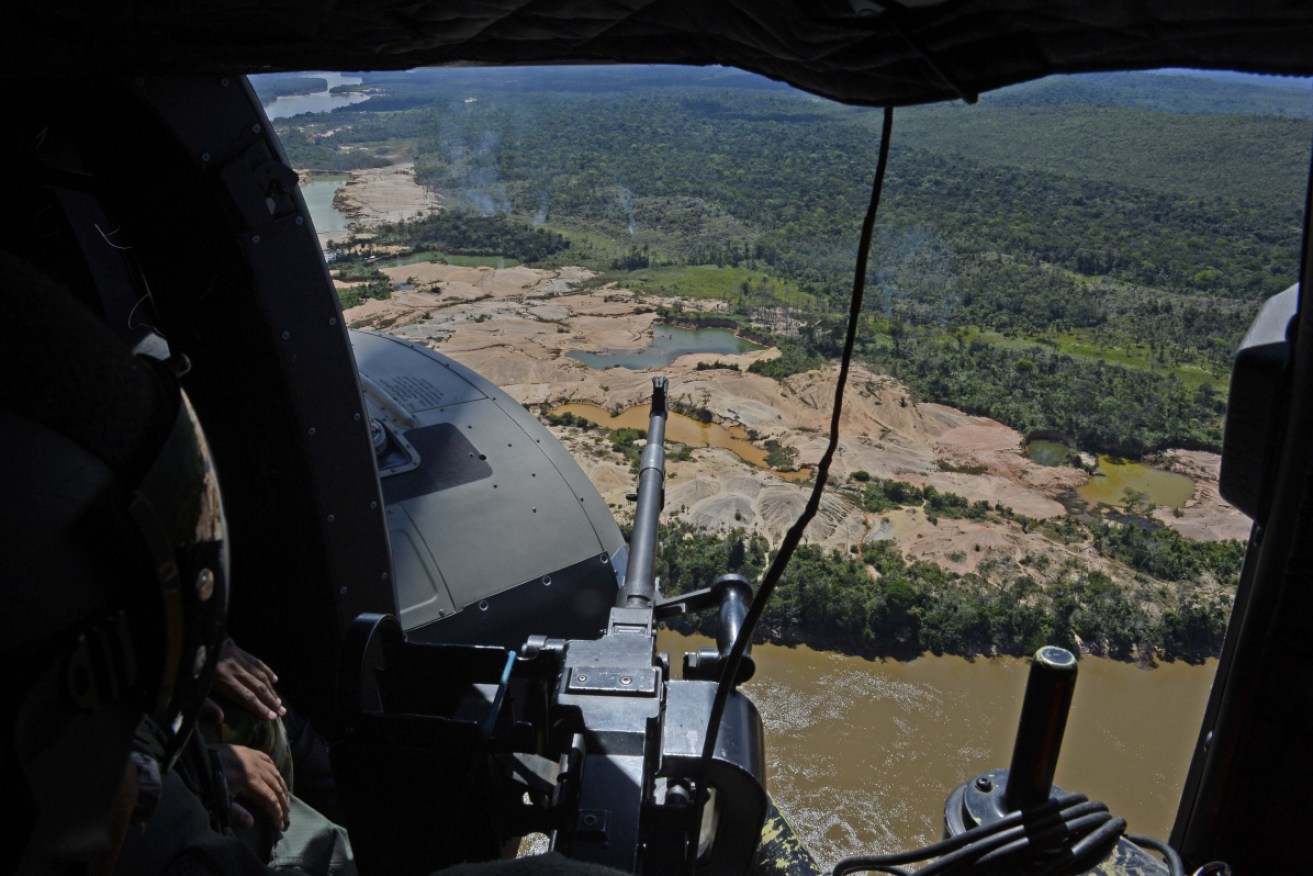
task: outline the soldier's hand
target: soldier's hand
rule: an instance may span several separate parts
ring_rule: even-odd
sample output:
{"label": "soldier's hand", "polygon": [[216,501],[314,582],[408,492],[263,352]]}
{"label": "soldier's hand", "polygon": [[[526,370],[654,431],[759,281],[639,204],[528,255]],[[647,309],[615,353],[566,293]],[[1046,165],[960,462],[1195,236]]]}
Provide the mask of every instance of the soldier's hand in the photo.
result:
{"label": "soldier's hand", "polygon": [[220,653],[213,689],[259,718],[273,720],[285,714],[286,710],[274,688],[277,678],[273,671],[260,660],[228,640],[224,644]]}
{"label": "soldier's hand", "polygon": [[[213,744],[212,748],[216,751],[232,797],[248,804],[257,811],[266,815],[279,829],[286,829],[289,823],[290,807],[290,793],[285,782],[272,761],[265,753],[244,746],[221,744]],[[235,813],[240,823],[251,816],[241,807],[235,807]]]}

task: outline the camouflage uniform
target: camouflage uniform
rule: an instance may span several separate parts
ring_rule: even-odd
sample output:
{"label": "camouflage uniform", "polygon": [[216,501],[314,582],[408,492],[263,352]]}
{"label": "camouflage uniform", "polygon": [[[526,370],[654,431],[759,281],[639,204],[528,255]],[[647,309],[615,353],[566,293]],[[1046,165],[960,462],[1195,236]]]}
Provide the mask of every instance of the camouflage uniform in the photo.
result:
{"label": "camouflage uniform", "polygon": [[[179,876],[195,873],[213,876],[250,876],[254,874],[289,873],[310,876],[353,876],[356,872],[345,830],[334,824],[296,797],[291,797],[290,826],[286,831],[261,830],[258,816],[256,829],[234,832],[230,825],[228,789],[216,759],[201,738],[195,735],[172,770],[164,776],[158,805],[144,827],[129,828],[115,871],[124,874],[146,873]],[[145,721],[137,736],[137,750],[154,758],[163,754],[155,732]]]}

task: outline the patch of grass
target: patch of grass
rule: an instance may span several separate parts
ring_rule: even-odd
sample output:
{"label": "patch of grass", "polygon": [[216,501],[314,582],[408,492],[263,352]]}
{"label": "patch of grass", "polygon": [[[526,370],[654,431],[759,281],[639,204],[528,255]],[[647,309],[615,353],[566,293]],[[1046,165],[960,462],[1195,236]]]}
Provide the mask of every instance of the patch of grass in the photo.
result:
{"label": "patch of grass", "polygon": [[421,252],[398,258],[383,260],[374,263],[375,268],[389,268],[424,263],[440,262],[447,261],[447,257],[438,252]]}
{"label": "patch of grass", "polygon": [[970,465],[972,464],[955,464],[943,460],[938,460],[937,466],[940,471],[973,475],[980,475],[985,473],[988,469],[986,465],[982,464]]}
{"label": "patch of grass", "polygon": [[516,259],[497,256],[467,255],[451,255],[445,257],[444,261],[451,265],[463,267],[479,267],[510,268],[519,266],[521,262]]}
{"label": "patch of grass", "polygon": [[[1074,358],[1099,361],[1141,371],[1173,374],[1186,386],[1193,389],[1203,384],[1209,384],[1220,390],[1226,390],[1229,383],[1229,375],[1217,375],[1202,366],[1193,364],[1168,365],[1156,361],[1149,345],[1130,342],[1108,343],[1094,339],[1090,333],[1075,331],[1052,335],[1030,335],[1019,333],[1008,336],[993,330],[983,330],[972,326],[963,337],[967,342],[977,339],[1000,348],[1020,349],[1037,345],[1053,348]],[[951,336],[944,335],[945,341]]]}
{"label": "patch of grass", "polygon": [[795,282],[766,275],[762,271],[739,267],[719,267],[707,265],[694,265],[682,266],[657,266],[631,271],[613,271],[607,273],[606,279],[639,293],[697,299],[715,298],[730,301],[746,299],[757,305],[775,303],[797,307],[811,307],[814,303],[813,297],[803,292]]}
{"label": "patch of grass", "polygon": [[769,439],[765,445],[767,451],[766,462],[771,468],[782,471],[797,471],[796,465],[797,449],[783,445],[777,439]]}

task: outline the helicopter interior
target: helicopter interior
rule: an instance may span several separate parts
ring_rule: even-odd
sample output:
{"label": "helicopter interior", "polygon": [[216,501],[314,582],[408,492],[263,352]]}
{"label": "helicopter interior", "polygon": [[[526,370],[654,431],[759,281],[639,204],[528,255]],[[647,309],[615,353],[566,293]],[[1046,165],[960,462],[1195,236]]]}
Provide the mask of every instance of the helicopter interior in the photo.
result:
{"label": "helicopter interior", "polygon": [[[1183,66],[1313,76],[1313,11],[1287,4],[1161,3],[916,2],[624,3],[289,3],[205,8],[111,4],[19,5],[6,14],[4,66],[17,86],[5,156],[24,170],[12,193],[2,245],[94,296],[93,307],[137,342],[156,332],[193,363],[186,383],[221,470],[233,541],[231,627],[279,668],[296,699],[330,735],[334,729],[335,667],[350,623],[362,613],[395,611],[396,527],[391,525],[356,360],[320,250],[280,148],[242,74],[274,70],[400,68],[428,65],[628,62],[734,65],[842,102],[883,107],[956,99],[971,101],[983,91],[1053,73]],[[1302,291],[1270,306],[1238,358],[1224,454],[1223,487],[1255,523],[1231,622],[1170,842],[1192,863],[1224,858],[1241,872],[1288,872],[1311,857],[1297,840],[1308,821],[1297,801],[1313,781],[1313,761],[1304,756],[1313,706],[1306,628],[1313,616],[1308,534],[1313,500],[1313,347],[1300,341],[1308,308]],[[1313,245],[1306,230],[1301,274],[1313,266]],[[598,543],[612,557],[618,548],[609,532]]]}

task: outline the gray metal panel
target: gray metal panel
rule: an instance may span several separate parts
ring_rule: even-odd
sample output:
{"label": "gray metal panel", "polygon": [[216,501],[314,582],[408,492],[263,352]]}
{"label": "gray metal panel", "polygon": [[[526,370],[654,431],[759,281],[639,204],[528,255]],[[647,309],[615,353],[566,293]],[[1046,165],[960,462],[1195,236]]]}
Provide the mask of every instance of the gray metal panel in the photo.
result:
{"label": "gray metal panel", "polygon": [[[369,414],[382,422],[391,434],[421,452],[417,468],[382,479],[396,551],[396,588],[404,627],[413,629],[546,574],[604,554],[610,556],[624,549],[623,538],[597,490],[557,440],[522,406],[474,372],[426,348],[396,338],[363,332],[351,334]],[[424,441],[425,436],[442,436],[441,442]]]}
{"label": "gray metal panel", "polygon": [[387,514],[392,550],[399,618],[406,630],[452,614],[456,609],[441,573],[420,534],[403,507],[388,507]]}
{"label": "gray metal panel", "polygon": [[443,572],[457,605],[466,605],[548,571],[562,568],[588,555],[606,551],[581,507],[578,497],[534,442],[490,400],[447,408],[442,415],[456,425],[492,466],[493,476],[403,501],[403,506],[415,522]]}

